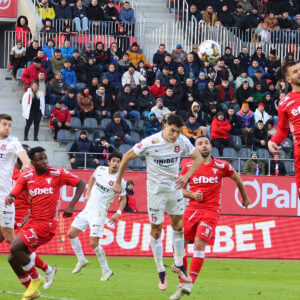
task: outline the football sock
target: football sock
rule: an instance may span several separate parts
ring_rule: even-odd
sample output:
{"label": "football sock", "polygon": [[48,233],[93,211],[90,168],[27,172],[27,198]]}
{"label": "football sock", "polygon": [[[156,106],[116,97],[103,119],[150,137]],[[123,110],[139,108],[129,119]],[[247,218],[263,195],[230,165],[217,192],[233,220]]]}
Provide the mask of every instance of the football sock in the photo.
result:
{"label": "football sock", "polygon": [[97,247],[93,249],[95,252],[102,270],[109,270],[109,267],[107,262],[105,253],[103,249],[99,244]]}
{"label": "football sock", "polygon": [[25,274],[27,275],[19,276],[18,277],[22,285],[27,289],[30,284],[31,280],[31,276],[29,274]]}
{"label": "football sock", "polygon": [[37,268],[41,269],[47,274],[48,274],[52,271],[52,267],[50,266],[44,261],[34,252],[30,255],[31,259]]}
{"label": "football sock", "polygon": [[35,267],[32,261],[30,261],[30,263],[24,266],[22,266],[23,270],[27,272],[27,274],[29,274],[33,280],[37,280],[40,279],[40,276]]}
{"label": "football sock", "polygon": [[192,283],[194,283],[196,280],[204,262],[205,252],[206,251],[194,250],[193,259],[192,257],[190,268],[190,272],[189,274],[192,279]]}
{"label": "football sock", "polygon": [[174,254],[175,266],[179,267],[183,265],[184,247],[184,238],[183,231],[174,231],[173,229],[172,239],[173,237]]}
{"label": "football sock", "polygon": [[165,268],[163,264],[163,247],[161,238],[157,239],[158,240],[154,239],[150,234],[150,242],[154,258],[157,268],[158,273],[166,271],[165,270]]}
{"label": "football sock", "polygon": [[[187,272],[188,266],[188,262],[187,257],[185,252],[184,251],[183,264]],[[178,276],[180,283],[184,283],[184,282],[179,275]]]}
{"label": "football sock", "polygon": [[78,237],[77,237],[73,239],[70,239],[71,245],[77,257],[78,261],[83,261],[85,258],[83,252],[82,253],[81,243]]}

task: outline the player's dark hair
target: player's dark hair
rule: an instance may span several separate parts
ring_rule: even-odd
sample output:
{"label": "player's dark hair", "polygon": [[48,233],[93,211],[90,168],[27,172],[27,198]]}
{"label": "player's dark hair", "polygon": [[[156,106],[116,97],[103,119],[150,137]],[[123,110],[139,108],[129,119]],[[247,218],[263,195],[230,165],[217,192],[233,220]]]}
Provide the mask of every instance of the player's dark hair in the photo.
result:
{"label": "player's dark hair", "polygon": [[33,147],[35,148],[31,148],[28,154],[28,155],[30,159],[30,160],[34,160],[34,158],[35,154],[41,152],[45,152],[46,150],[44,148],[40,147]]}
{"label": "player's dark hair", "polygon": [[286,77],[288,73],[288,69],[293,66],[299,63],[298,61],[291,61],[286,63],[285,63],[282,68],[282,71],[283,77]]}
{"label": "player's dark hair", "polygon": [[181,116],[174,114],[172,114],[168,116],[167,120],[167,124],[170,125],[174,125],[178,127],[179,128],[181,128],[184,124],[184,122]]}
{"label": "player's dark hair", "polygon": [[202,135],[198,136],[195,140],[195,144],[197,140],[201,138],[206,138],[209,142],[210,143],[211,143],[209,139],[206,135]]}
{"label": "player's dark hair", "polygon": [[12,119],[10,115],[6,114],[0,114],[0,121],[3,119],[8,121],[12,121]]}
{"label": "player's dark hair", "polygon": [[123,155],[121,155],[123,154],[117,151],[113,151],[113,152],[109,154],[108,159],[108,161],[110,161],[114,158],[120,158],[118,159],[122,160]]}
{"label": "player's dark hair", "polygon": [[[23,149],[27,152],[27,156],[31,148],[26,144],[22,144]],[[23,164],[19,157],[17,159],[17,163],[21,168]]]}

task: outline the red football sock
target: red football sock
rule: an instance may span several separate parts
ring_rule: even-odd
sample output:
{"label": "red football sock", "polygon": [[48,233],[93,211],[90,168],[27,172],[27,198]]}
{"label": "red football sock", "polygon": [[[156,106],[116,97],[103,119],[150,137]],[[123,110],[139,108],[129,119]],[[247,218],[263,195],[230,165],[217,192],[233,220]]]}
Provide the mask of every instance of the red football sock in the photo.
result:
{"label": "red football sock", "polygon": [[196,251],[198,250],[194,251],[194,255],[191,262],[190,268],[190,272],[189,274],[192,279],[192,283],[194,283],[196,280],[204,262],[205,252],[203,251]]}
{"label": "red football sock", "polygon": [[[188,265],[188,262],[186,254],[185,254],[183,258],[183,264],[187,272]],[[182,277],[178,276],[180,283],[184,283],[184,281],[180,278]]]}
{"label": "red football sock", "polygon": [[24,271],[25,271],[30,275],[33,280],[39,279],[40,277],[40,276],[35,267],[32,261],[30,261],[30,263],[25,266],[23,266]]}
{"label": "red football sock", "polygon": [[45,272],[48,268],[48,264],[44,261],[36,254],[35,261],[35,266],[40,269],[41,269]]}
{"label": "red football sock", "polygon": [[18,276],[19,279],[22,285],[27,289],[31,281],[31,276],[27,274],[26,275],[20,276]]}

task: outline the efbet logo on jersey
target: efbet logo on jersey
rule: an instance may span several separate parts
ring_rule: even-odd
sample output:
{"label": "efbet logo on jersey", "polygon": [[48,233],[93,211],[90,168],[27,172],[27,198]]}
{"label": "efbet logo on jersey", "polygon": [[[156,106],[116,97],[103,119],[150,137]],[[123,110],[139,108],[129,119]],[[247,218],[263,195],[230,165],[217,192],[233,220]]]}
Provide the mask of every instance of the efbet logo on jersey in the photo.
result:
{"label": "efbet logo on jersey", "polygon": [[294,116],[298,116],[300,113],[300,106],[298,106],[297,109],[293,109],[291,110],[291,114]]}
{"label": "efbet logo on jersey", "polygon": [[43,195],[54,194],[53,189],[53,187],[49,187],[51,188],[36,188],[33,190],[29,190],[29,194],[33,197],[35,196],[45,194]]}
{"label": "efbet logo on jersey", "polygon": [[208,177],[204,176],[201,176],[197,177],[193,177],[192,180],[194,183],[194,184],[211,183],[218,183],[218,179],[217,175],[216,177]]}
{"label": "efbet logo on jersey", "polygon": [[179,147],[178,145],[174,147],[174,151],[175,153],[179,153],[180,151],[180,145]]}

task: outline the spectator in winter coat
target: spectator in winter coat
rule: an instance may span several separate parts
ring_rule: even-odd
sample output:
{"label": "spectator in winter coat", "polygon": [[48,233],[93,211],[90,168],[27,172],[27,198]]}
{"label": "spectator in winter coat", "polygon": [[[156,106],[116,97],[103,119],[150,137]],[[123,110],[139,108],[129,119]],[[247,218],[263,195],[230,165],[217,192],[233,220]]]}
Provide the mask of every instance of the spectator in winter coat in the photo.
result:
{"label": "spectator in winter coat", "polygon": [[117,101],[119,109],[120,109],[120,114],[123,119],[126,118],[132,118],[136,121],[140,121],[140,112],[138,111],[138,107],[136,98],[132,91],[132,90],[129,84],[128,84],[124,86],[123,90],[119,93]]}
{"label": "spectator in winter coat", "polygon": [[106,21],[112,21],[116,22],[119,21],[119,13],[116,8],[115,9],[114,2],[112,0],[108,0],[108,2],[105,8],[104,9],[104,16]]}
{"label": "spectator in winter coat", "polygon": [[245,162],[244,167],[244,171],[243,173],[247,175],[265,175],[265,167],[263,162],[259,160],[258,159],[257,152],[252,150],[250,159]]}
{"label": "spectator in winter coat", "polygon": [[85,88],[79,92],[77,96],[78,106],[78,108],[80,115],[81,122],[83,123],[84,119],[88,117],[94,117],[94,104],[93,99],[89,92],[89,89]]}
{"label": "spectator in winter coat", "polygon": [[116,150],[115,149],[115,148],[107,142],[107,138],[103,136],[104,137],[98,138],[95,139],[94,148],[96,153],[99,153],[99,155],[97,155],[97,158],[99,158],[99,165],[109,166],[108,165],[107,161],[108,161],[109,154]]}
{"label": "spectator in winter coat", "polygon": [[60,99],[67,94],[68,86],[64,80],[62,79],[62,75],[61,71],[58,71],[55,76],[50,82],[50,92],[48,95],[48,102],[53,106],[55,105],[58,99]]}
{"label": "spectator in winter coat", "polygon": [[41,61],[42,65],[45,70],[47,74],[47,79],[50,80],[53,78],[51,62],[50,61],[45,55],[43,50],[41,48],[37,53],[37,59],[38,57]]}
{"label": "spectator in winter coat", "polygon": [[202,13],[202,17],[206,24],[210,26],[213,26],[216,22],[218,20],[216,11],[215,13],[211,5],[209,5],[205,8],[207,9]]}
{"label": "spectator in winter coat", "polygon": [[78,82],[87,83],[86,70],[86,64],[83,58],[79,55],[79,51],[76,49],[74,49],[73,56],[70,60],[69,58],[69,60],[71,64],[71,70],[75,71],[76,77],[76,81]]}
{"label": "spectator in winter coat", "polygon": [[232,54],[232,50],[229,46],[225,47],[225,53],[222,57],[222,58],[224,61],[225,66],[228,66],[230,69],[230,71],[233,64],[233,62],[235,58]]}
{"label": "spectator in winter coat", "polygon": [[120,88],[122,86],[121,83],[120,75],[116,70],[115,65],[111,64],[108,67],[108,72],[105,73],[106,76],[108,80],[109,80],[116,90]]}
{"label": "spectator in winter coat", "polygon": [[251,64],[252,65],[248,67],[248,75],[253,78],[255,77],[254,73],[259,70],[263,73],[262,74],[263,77],[266,76],[264,69],[259,64],[257,60],[253,60]]}
{"label": "spectator in winter coat", "polygon": [[61,100],[57,100],[56,105],[53,110],[53,112],[51,115],[51,125],[54,126],[54,140],[58,139],[57,138],[57,132],[61,129],[69,129],[70,127],[71,116],[69,111],[67,107],[64,106],[64,102]]}
{"label": "spectator in winter coat", "polygon": [[272,160],[270,162],[270,173],[269,170],[269,164],[265,164],[265,174],[279,176],[285,176],[286,174],[286,169],[284,164],[281,160],[280,162],[280,155],[274,155]]}
{"label": "spectator in winter coat", "polygon": [[222,9],[219,13],[218,11],[218,16],[217,14],[218,19],[224,27],[232,27],[233,23],[234,23],[233,16],[229,10],[228,11],[228,6],[225,4],[223,4]]}
{"label": "spectator in winter coat", "polygon": [[176,47],[176,49],[172,51],[171,57],[174,62],[178,64],[181,63],[182,63],[186,60],[187,56],[187,52],[183,50],[181,43],[180,45],[179,43]]}
{"label": "spectator in winter coat", "polygon": [[42,49],[43,49],[45,55],[48,59],[50,61],[53,56],[56,49],[54,46],[54,43],[52,39],[48,39],[46,43],[45,44]]}
{"label": "spectator in winter coat", "polygon": [[258,121],[262,121],[265,126],[266,122],[270,119],[270,117],[266,111],[264,109],[265,106],[264,103],[259,103],[257,108],[254,114],[255,122],[256,124]]}
{"label": "spectator in winter coat", "polygon": [[185,60],[183,63],[183,67],[184,65],[185,72],[191,79],[195,80],[198,78],[200,70],[199,66],[197,64],[194,59],[194,55],[191,53],[190,52],[187,56],[186,62]]}
{"label": "spectator in winter coat", "polygon": [[187,121],[185,122],[183,127],[182,130],[182,134],[186,136],[191,142],[194,145],[197,138],[197,137],[202,135],[200,123],[196,122],[196,118],[193,114],[189,116]]}
{"label": "spectator in winter coat", "polygon": [[272,97],[270,92],[266,92],[263,103],[264,103],[265,107],[265,112],[268,113],[269,117],[269,119],[273,120],[275,125],[277,125],[278,121],[278,113],[275,105],[274,100]]}
{"label": "spectator in winter coat", "polygon": [[144,137],[146,137],[156,133],[162,130],[161,125],[159,121],[156,117],[156,116],[155,112],[149,112],[148,117],[145,121],[144,128]]}
{"label": "spectator in winter coat", "polygon": [[67,59],[64,63],[64,68],[61,69],[62,74],[62,78],[67,84],[69,89],[70,88],[75,88],[77,83],[76,74],[74,70],[71,70],[71,62],[68,60]]}
{"label": "spectator in winter coat", "polygon": [[67,0],[59,0],[57,5],[54,7],[56,16],[57,21],[58,20],[68,20],[72,19],[72,10]]}
{"label": "spectator in winter coat", "polygon": [[164,106],[164,102],[162,98],[157,98],[156,101],[156,106],[155,106],[151,108],[151,112],[155,112],[156,117],[159,121],[160,123],[165,117],[171,113],[169,109],[168,108]]}
{"label": "spectator in winter coat", "polygon": [[20,15],[22,16],[19,16],[15,25],[16,39],[17,41],[20,40],[22,41],[22,45],[25,47],[27,47],[29,43],[30,34],[30,30],[28,26],[28,20],[26,16]]}
{"label": "spectator in winter coat", "polygon": [[262,90],[262,85],[258,82],[256,82],[254,88],[253,101],[255,105],[256,108],[259,102],[260,104],[263,101],[265,94]]}
{"label": "spectator in winter coat", "polygon": [[101,42],[97,42],[96,44],[96,48],[94,52],[95,57],[96,61],[96,65],[99,67],[100,71],[107,69],[109,61],[109,55],[105,49],[104,51],[104,44]]}
{"label": "spectator in winter coat", "polygon": [[248,76],[246,71],[243,70],[241,74],[236,78],[236,89],[239,89],[241,85],[242,85],[244,81],[248,82],[249,87],[252,88],[254,87],[254,83],[253,79],[249,76]]}
{"label": "spectator in winter coat", "polygon": [[104,131],[105,132],[105,136],[109,139],[110,144],[112,144],[115,148],[117,144],[119,145],[123,142],[126,144],[133,145],[133,141],[131,137],[130,136],[130,130],[128,125],[125,120],[121,119],[121,115],[119,112],[115,112],[113,116],[113,120],[109,123],[107,125]]}
{"label": "spectator in winter coat", "polygon": [[254,127],[251,132],[251,138],[253,146],[253,149],[258,150],[256,149],[263,148],[267,148],[267,139],[268,141],[267,135],[267,131],[262,120],[259,120],[257,123],[257,127]]}
{"label": "spectator in winter coat", "polygon": [[196,122],[200,124],[201,134],[205,136],[207,135],[206,125],[206,121],[204,112],[201,111],[201,107],[199,102],[195,101],[194,101],[191,106],[189,112],[188,110],[189,115],[193,115],[196,119]]}
{"label": "spectator in winter coat", "polygon": [[71,59],[73,57],[73,53],[74,51],[73,47],[70,46],[70,42],[69,40],[65,40],[64,42],[64,46],[61,48],[60,49],[63,57],[67,59]]}
{"label": "spectator in winter coat", "polygon": [[20,40],[18,40],[15,46],[11,49],[10,54],[10,64],[13,68],[12,72],[12,76],[13,80],[16,80],[16,76],[17,72],[18,69],[26,67],[26,60],[25,58],[26,54],[26,50],[24,46],[23,48],[22,41]]}
{"label": "spectator in winter coat", "polygon": [[132,90],[133,88],[134,92],[141,84],[142,82],[146,82],[146,79],[140,72],[136,71],[134,65],[131,63],[128,68],[128,71],[125,72],[122,77],[122,84],[123,88],[124,86],[129,84]]}
{"label": "spectator in winter coat", "polygon": [[204,104],[204,107],[207,112],[209,107],[211,104],[218,105],[220,101],[219,96],[219,92],[214,85],[214,82],[211,80],[209,80],[207,86],[204,88],[201,99]]}
{"label": "spectator in winter coat", "polygon": [[156,77],[159,78],[162,85],[166,88],[168,85],[170,80],[170,76],[171,76],[169,72],[170,72],[169,68],[168,66],[164,66],[161,73],[160,72],[158,76]]}
{"label": "spectator in winter coat", "polygon": [[158,68],[161,72],[163,69],[163,68],[168,67],[169,69],[169,75],[174,75],[176,73],[177,67],[177,62],[176,64],[173,60],[172,62],[172,58],[170,54],[166,54],[164,58],[164,62],[159,65]]}
{"label": "spectator in winter coat", "polygon": [[264,19],[264,22],[267,26],[267,30],[273,30],[275,25],[279,22],[278,21],[273,12],[270,12],[268,16]]}
{"label": "spectator in winter coat", "polygon": [[229,121],[231,126],[231,130],[230,135],[236,135],[240,136],[240,128],[239,119],[235,112],[234,106],[229,106],[228,111],[227,109],[227,114],[225,114],[225,116]]}
{"label": "spectator in winter coat", "polygon": [[198,80],[197,81],[197,85],[200,97],[202,96],[203,91],[207,84],[207,81],[205,77],[205,73],[201,71],[200,71]]}
{"label": "spectator in winter coat", "polygon": [[201,12],[200,12],[195,4],[192,4],[189,9],[187,18],[189,22],[192,21],[193,16],[195,18],[197,22],[200,22],[202,20],[202,16]]}
{"label": "spectator in winter coat", "polygon": [[166,89],[166,93],[162,98],[164,102],[164,106],[168,108],[170,110],[171,114],[176,114],[179,109],[179,101],[177,97],[175,96],[172,88],[168,86]]}
{"label": "spectator in winter coat", "polygon": [[224,57],[220,58],[219,59],[214,69],[220,78],[228,78],[228,79],[231,83],[233,80],[233,76],[228,66],[225,65],[225,62],[223,58]]}
{"label": "spectator in winter coat", "polygon": [[[128,34],[126,30],[125,25],[121,24],[120,24],[117,29],[117,31],[113,33],[116,42],[119,48],[122,49],[126,50],[129,49],[130,44],[130,40],[128,36]],[[128,25],[127,25],[126,27],[132,27]],[[133,24],[132,26],[134,26]]]}
{"label": "spectator in winter coat", "polygon": [[78,104],[76,96],[76,89],[69,89],[67,93],[62,97],[62,100],[66,108],[68,108],[70,115],[75,117],[79,118]]}
{"label": "spectator in winter coat", "polygon": [[92,52],[92,47],[89,43],[88,45],[86,45],[85,49],[81,52],[81,56],[84,60],[86,64],[90,58],[95,59],[95,55],[93,51]]}
{"label": "spectator in winter coat", "polygon": [[111,116],[111,111],[113,103],[112,95],[106,92],[104,85],[100,85],[93,99],[94,103],[94,105],[95,115],[99,125],[101,122],[102,118],[110,118]]}
{"label": "spectator in winter coat", "polygon": [[237,27],[241,29],[242,29],[248,26],[247,21],[247,17],[243,10],[242,6],[238,5],[236,10],[233,14],[234,24],[233,22],[233,27]]}
{"label": "spectator in winter coat", "polygon": [[142,60],[146,66],[146,60],[144,55],[139,47],[139,46],[135,41],[127,51],[127,54],[128,52],[130,63],[131,61],[136,68],[141,60]]}
{"label": "spectator in winter coat", "polygon": [[234,89],[233,87],[229,85],[229,81],[227,78],[223,78],[221,84],[221,85],[216,86],[219,92],[220,105],[221,109],[225,112],[227,111],[230,105],[231,105],[235,107],[235,111],[239,111],[240,107],[237,102],[237,101]]}
{"label": "spectator in winter coat", "polygon": [[153,60],[153,65],[156,66],[157,66],[164,62],[164,56],[168,53],[165,49],[165,45],[160,43],[159,48],[155,54],[154,53]]}
{"label": "spectator in winter coat", "polygon": [[251,58],[249,54],[249,50],[247,46],[243,46],[242,49],[243,50],[239,53],[238,58],[240,61],[242,66],[247,70],[251,63]]}
{"label": "spectator in winter coat", "polygon": [[236,80],[239,75],[240,77],[240,74],[244,73],[244,67],[240,64],[240,60],[238,58],[234,58],[232,66],[231,65],[230,69],[233,75],[234,80]]}
{"label": "spectator in winter coat", "polygon": [[112,42],[114,43],[111,43],[110,48],[107,49],[107,51],[109,55],[109,63],[116,65],[119,60],[120,60],[122,56],[122,52],[117,43],[116,42]]}
{"label": "spectator in winter coat", "polygon": [[122,22],[126,24],[131,24],[136,22],[136,19],[134,14],[134,10],[131,8],[130,7],[130,2],[126,1],[125,1],[123,6],[120,12],[120,16],[119,17],[121,21]]}
{"label": "spectator in winter coat", "polygon": [[53,21],[55,18],[55,13],[54,9],[50,4],[49,6],[48,0],[41,0],[40,5],[39,7],[37,4],[36,9],[37,12],[41,18],[44,23],[46,19],[50,19],[53,23]]}
{"label": "spectator in winter coat", "polygon": [[129,56],[127,52],[123,53],[121,60],[118,61],[116,67],[118,72],[123,76],[124,73],[128,71],[129,66],[132,64],[129,60]]}
{"label": "spectator in winter coat", "polygon": [[99,68],[97,67],[94,59],[90,58],[87,63],[86,66],[86,74],[87,82],[90,83],[91,83],[92,79],[95,78],[100,78],[101,76],[101,72]]}
{"label": "spectator in winter coat", "polygon": [[251,131],[255,124],[254,116],[253,112],[249,109],[249,104],[246,102],[245,101],[242,105],[241,109],[237,114],[237,115],[239,118],[240,130],[243,137],[244,144],[246,145],[250,145],[251,141],[251,136],[250,138]]}
{"label": "spectator in winter coat", "polygon": [[64,67],[64,62],[65,64],[66,59],[62,57],[62,54],[60,49],[56,49],[53,56],[50,61],[51,63],[52,68],[52,72],[54,75]]}
{"label": "spectator in winter coat", "polygon": [[140,110],[142,117],[146,119],[147,118],[152,107],[156,104],[156,100],[154,96],[153,95],[149,93],[149,90],[147,86],[146,86],[142,88],[140,96],[138,96],[137,100],[137,104]]}
{"label": "spectator in winter coat", "polygon": [[190,111],[192,103],[195,101],[201,102],[200,101],[200,95],[198,89],[197,84],[193,82],[194,81],[190,78],[188,78],[186,79],[186,83],[183,87],[183,96],[179,102],[181,112],[183,110],[187,111],[186,112]]}
{"label": "spectator in winter coat", "polygon": [[105,29],[107,25],[106,24],[104,21],[105,21],[104,12],[97,0],[92,0],[90,4],[88,5],[87,10],[87,15],[88,19],[90,22],[90,27],[93,31],[95,29],[97,30],[101,25],[103,30],[104,29]]}
{"label": "spectator in winter coat", "polygon": [[126,183],[126,199],[127,197],[126,205],[124,209],[124,211],[129,213],[132,212],[138,212],[136,205],[136,200],[134,194],[134,183],[132,180],[128,180]]}
{"label": "spectator in winter coat", "polygon": [[160,98],[164,96],[165,94],[165,89],[163,85],[161,85],[161,81],[160,78],[156,78],[154,83],[150,88],[150,93],[156,98]]}
{"label": "spectator in winter coat", "polygon": [[225,118],[225,115],[223,111],[221,111],[217,113],[217,114],[214,118],[211,124],[211,139],[212,145],[218,149],[221,156],[223,155],[223,149],[226,147],[233,147],[233,143],[231,137],[230,139],[231,126],[229,120]]}
{"label": "spectator in winter coat", "polygon": [[243,102],[247,102],[251,108],[255,108],[255,106],[253,102],[253,95],[254,93],[252,88],[250,88],[249,83],[246,81],[244,81],[240,87],[238,89],[236,94],[239,105],[241,106]]}
{"label": "spectator in winter coat", "polygon": [[82,4],[82,0],[77,0],[76,3],[76,4],[73,8],[72,12],[73,18],[73,22],[74,22],[76,27],[76,31],[79,32],[83,31],[84,32],[88,32],[88,26],[87,9]]}
{"label": "spectator in winter coat", "polygon": [[33,61],[33,60],[37,55],[37,53],[40,48],[39,44],[37,40],[34,40],[30,45],[30,46],[26,48],[26,58],[27,66],[31,65]]}

